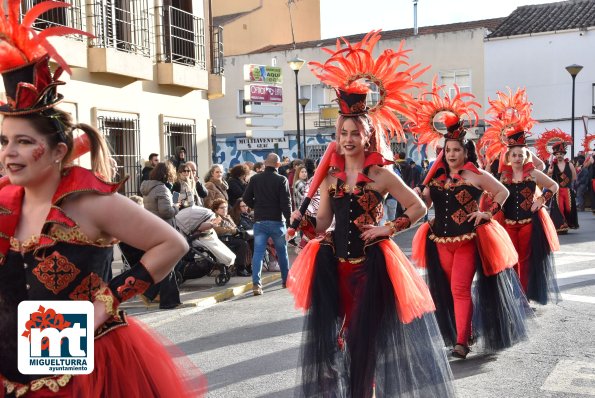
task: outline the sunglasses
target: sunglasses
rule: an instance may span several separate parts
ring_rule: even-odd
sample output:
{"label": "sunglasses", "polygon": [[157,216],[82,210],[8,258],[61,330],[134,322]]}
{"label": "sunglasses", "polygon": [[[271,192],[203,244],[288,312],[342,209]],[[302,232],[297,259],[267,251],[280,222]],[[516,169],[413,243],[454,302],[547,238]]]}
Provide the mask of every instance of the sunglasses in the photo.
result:
{"label": "sunglasses", "polygon": [[186,169],[181,172],[185,173],[189,173],[192,171],[190,170]]}

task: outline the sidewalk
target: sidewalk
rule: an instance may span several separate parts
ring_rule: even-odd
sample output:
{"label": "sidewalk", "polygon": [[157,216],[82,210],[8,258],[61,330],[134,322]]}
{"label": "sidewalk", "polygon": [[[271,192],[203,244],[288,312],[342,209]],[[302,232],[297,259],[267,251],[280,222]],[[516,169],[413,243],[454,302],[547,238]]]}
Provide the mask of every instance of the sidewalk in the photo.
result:
{"label": "sidewalk", "polygon": [[[183,305],[177,308],[192,307],[207,307],[243,294],[252,290],[252,280],[251,276],[247,277],[232,276],[229,282],[223,286],[217,286],[215,283],[215,277],[206,277],[185,281],[180,287],[180,298]],[[159,310],[159,303],[151,303],[148,307],[139,299],[136,297],[124,303],[119,307],[137,313],[143,311]],[[281,272],[268,272],[263,270],[261,279],[266,295],[266,285],[270,284],[281,279]],[[114,252],[114,261],[112,265],[113,276],[120,275],[123,264],[117,246]],[[297,256],[293,247],[288,245],[289,264],[291,265]]]}

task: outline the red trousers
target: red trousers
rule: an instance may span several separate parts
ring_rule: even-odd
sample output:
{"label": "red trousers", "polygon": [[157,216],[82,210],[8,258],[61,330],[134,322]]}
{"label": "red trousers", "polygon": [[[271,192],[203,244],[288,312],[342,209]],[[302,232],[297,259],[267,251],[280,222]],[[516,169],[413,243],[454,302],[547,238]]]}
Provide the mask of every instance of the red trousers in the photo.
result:
{"label": "red trousers", "polygon": [[338,261],[338,278],[340,298],[340,312],[343,317],[344,315],[344,328],[348,329],[353,313],[356,297],[358,295],[358,291],[361,287],[365,277],[363,272],[357,273],[353,272],[364,264],[354,264],[347,261]]}
{"label": "red trousers", "polygon": [[471,293],[471,289],[476,267],[475,261],[477,253],[476,240],[472,239],[460,242],[444,243],[436,243],[437,248],[441,265],[449,281],[454,303],[454,309],[457,334],[457,344],[467,345],[471,334],[471,326],[473,307]]}
{"label": "red trousers", "polygon": [[558,197],[558,205],[561,213],[566,223],[571,210],[571,200],[569,188],[564,188],[560,187],[557,197]]}
{"label": "red trousers", "polygon": [[510,237],[518,254],[519,261],[515,266],[515,270],[519,277],[523,289],[526,294],[527,290],[529,273],[531,250],[531,241],[532,227],[530,222],[525,224],[505,224],[504,226]]}

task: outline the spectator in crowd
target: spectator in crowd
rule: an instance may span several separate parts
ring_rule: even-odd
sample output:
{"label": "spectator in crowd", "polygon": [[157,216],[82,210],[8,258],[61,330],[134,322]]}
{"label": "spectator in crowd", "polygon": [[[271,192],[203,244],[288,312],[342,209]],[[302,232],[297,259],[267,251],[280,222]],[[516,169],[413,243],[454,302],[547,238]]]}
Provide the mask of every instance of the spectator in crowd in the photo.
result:
{"label": "spectator in crowd", "polygon": [[182,146],[177,146],[175,149],[174,154],[170,159],[170,161],[173,165],[175,170],[177,170],[181,164],[185,163],[186,161],[186,148]]}
{"label": "spectator in crowd", "polygon": [[159,162],[159,155],[156,153],[152,153],[149,155],[149,159],[145,164],[144,168],[142,169],[141,176],[141,182],[149,179],[149,175],[150,173]]}
{"label": "spectator in crowd", "polygon": [[253,215],[250,211],[250,209],[243,200],[244,199],[240,198],[236,200],[236,201],[230,212],[230,216],[231,216],[234,222],[238,227],[238,229],[243,231],[252,230],[254,225],[254,219]]}
{"label": "spectator in crowd", "polygon": [[293,193],[294,205],[295,209],[299,209],[301,205],[306,194],[305,190],[308,180],[308,174],[307,170],[305,166],[301,166],[297,168],[296,175],[294,179],[293,188]]}
{"label": "spectator in crowd", "polygon": [[195,205],[195,198],[197,195],[195,185],[195,181],[192,176],[192,172],[190,168],[187,163],[179,165],[176,182],[173,184],[172,191],[180,193],[178,202],[180,203],[180,209],[193,206]]}
{"label": "spectator in crowd", "polygon": [[197,166],[195,162],[191,161],[187,161],[186,164],[191,171],[191,176],[195,183],[195,187],[197,195],[194,199],[196,206],[204,206],[203,201],[208,195],[208,191],[204,184],[201,182],[200,178],[197,173]]}
{"label": "spectator in crowd", "polygon": [[316,168],[315,163],[313,159],[308,158],[304,160],[304,165],[307,171],[308,177],[309,180],[314,174],[315,168]]}
{"label": "spectator in crowd", "polygon": [[251,253],[248,242],[237,235],[240,231],[230,215],[228,213],[228,209],[229,205],[227,201],[219,198],[214,200],[211,209],[221,220],[219,225],[214,226],[214,230],[221,241],[223,242],[237,255],[234,263],[237,276],[249,276],[250,262],[250,257]]}
{"label": "spectator in crowd", "polygon": [[281,164],[281,165],[278,169],[279,174],[283,176],[287,177],[289,170],[290,172],[291,166],[291,162],[289,157],[285,156],[284,155]]}
{"label": "spectator in crowd", "polygon": [[422,181],[422,175],[423,171],[422,167],[416,164],[414,160],[409,161],[410,175],[410,188],[414,188],[419,185]]}
{"label": "spectator in crowd", "polygon": [[[141,185],[141,191],[145,208],[174,227],[174,217],[178,212],[180,207],[179,203],[173,203],[173,198],[171,192],[166,185],[166,183],[173,184],[175,177],[175,171],[171,163],[167,162],[159,162],[151,172],[149,176],[149,180],[143,181]],[[144,292],[144,296],[150,300],[154,300],[159,293],[160,298],[160,309],[171,309],[176,307],[181,304],[176,278],[173,269],[168,276],[159,283],[152,286]]]}
{"label": "spectator in crowd", "polygon": [[264,163],[260,162],[256,162],[255,164],[254,162],[253,170],[255,173],[259,173],[263,172],[265,167],[264,168]]}
{"label": "spectator in crowd", "polygon": [[227,182],[229,187],[228,187],[227,191],[229,202],[230,204],[234,204],[237,199],[241,198],[244,192],[247,185],[247,179],[250,169],[247,164],[239,164],[229,169],[229,178]]}
{"label": "spectator in crowd", "polygon": [[208,194],[204,201],[204,206],[210,209],[214,200],[219,198],[228,201],[228,195],[227,190],[229,187],[227,183],[223,178],[224,172],[223,166],[219,164],[213,164],[205,177],[205,187],[207,188]]}
{"label": "spectator in crowd", "polygon": [[280,166],[280,161],[278,155],[274,153],[269,153],[265,161],[265,171],[252,177],[247,187],[243,197],[245,203],[254,210],[255,221],[254,228],[254,250],[252,262],[253,269],[252,278],[254,295],[262,295],[261,274],[262,263],[266,248],[268,237],[273,239],[276,250],[282,278],[282,287],[285,288],[289,266],[285,236],[291,213],[291,198],[287,179],[279,174],[277,170]]}

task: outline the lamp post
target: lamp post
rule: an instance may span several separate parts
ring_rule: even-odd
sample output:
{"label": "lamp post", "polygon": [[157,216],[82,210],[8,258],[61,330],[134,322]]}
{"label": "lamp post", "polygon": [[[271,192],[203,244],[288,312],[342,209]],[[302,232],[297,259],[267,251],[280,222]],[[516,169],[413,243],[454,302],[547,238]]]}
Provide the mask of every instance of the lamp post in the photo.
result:
{"label": "lamp post", "polygon": [[310,99],[308,98],[299,98],[299,103],[302,107],[303,135],[303,148],[304,158],[307,157],[307,153],[306,148],[307,144],[306,143],[306,135],[305,114],[305,108],[307,104],[308,104]]}
{"label": "lamp post", "polygon": [[571,148],[571,161],[574,157],[574,128],[575,106],[575,79],[579,72],[582,70],[583,66],[575,64],[572,65],[568,66],[567,65],[566,69],[572,78],[572,99],[571,132],[572,145]]}
{"label": "lamp post", "polygon": [[296,106],[296,116],[297,128],[296,137],[298,158],[301,158],[301,148],[300,131],[299,108],[299,92],[298,75],[299,71],[305,62],[304,60],[299,58],[296,56],[288,61],[290,68],[294,71],[295,75],[295,84]]}

